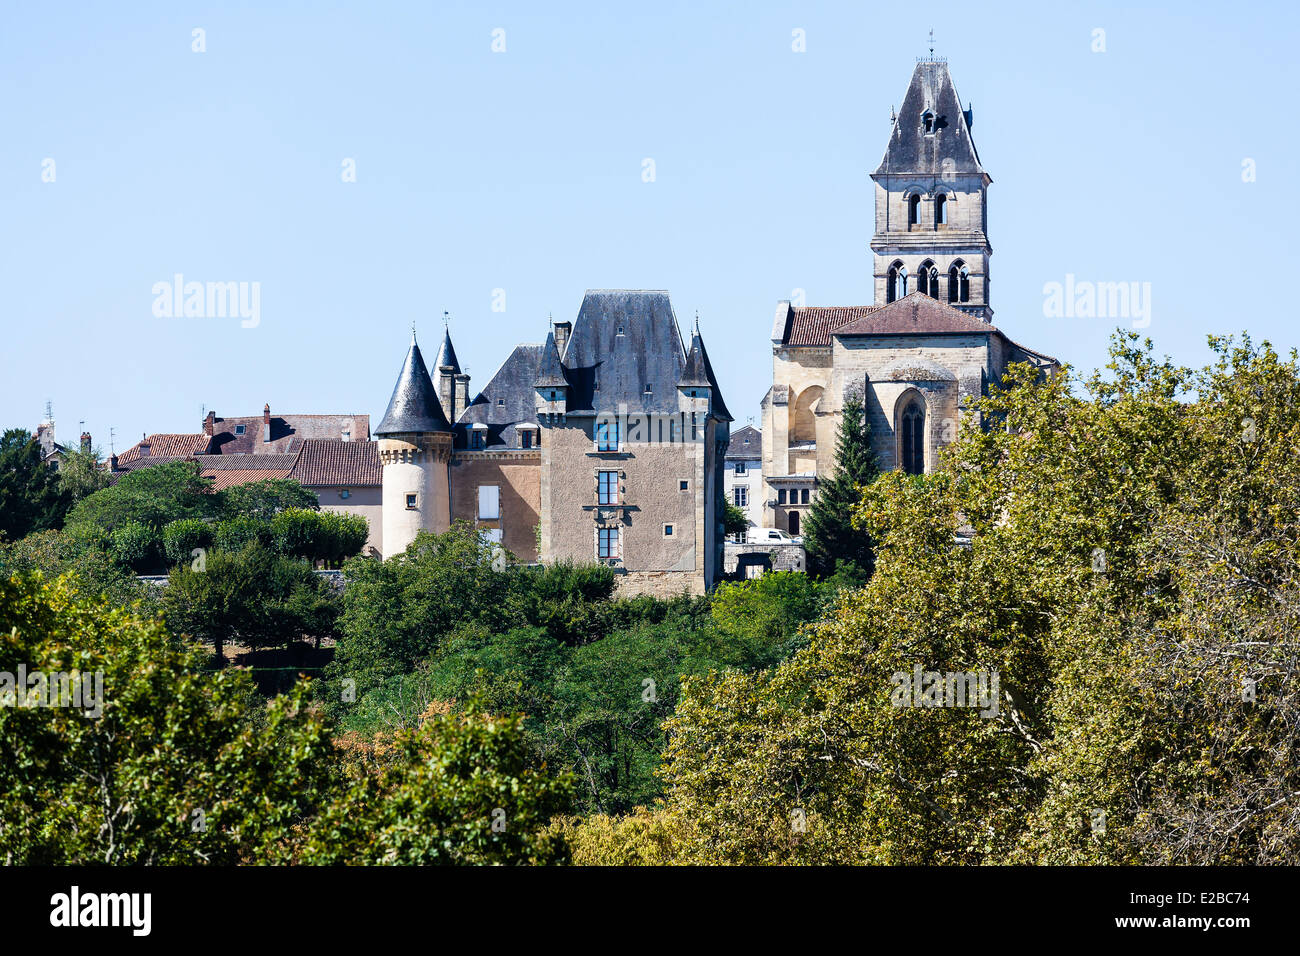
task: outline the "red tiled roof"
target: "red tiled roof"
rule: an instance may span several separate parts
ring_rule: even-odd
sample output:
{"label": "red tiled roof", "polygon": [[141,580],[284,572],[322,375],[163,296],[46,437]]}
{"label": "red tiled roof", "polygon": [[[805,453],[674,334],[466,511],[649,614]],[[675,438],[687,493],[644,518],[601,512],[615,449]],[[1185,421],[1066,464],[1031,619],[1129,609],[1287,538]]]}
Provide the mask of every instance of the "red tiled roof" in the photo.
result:
{"label": "red tiled roof", "polygon": [[345,485],[358,486],[381,486],[382,474],[377,441],[306,440],[303,444],[290,477],[309,487]]}
{"label": "red tiled roof", "polygon": [[991,324],[920,292],[914,292],[895,302],[876,308],[833,331],[836,336],[865,335],[956,333],[988,334],[1000,331]]}
{"label": "red tiled roof", "polygon": [[791,318],[785,344],[792,346],[829,346],[832,333],[842,327],[866,316],[877,310],[876,305],[855,307],[796,307],[791,309]]}
{"label": "red tiled roof", "polygon": [[210,490],[215,492],[239,485],[267,480],[288,478],[290,474],[290,469],[203,469],[200,473],[202,477],[213,479],[213,484]]}
{"label": "red tiled roof", "polygon": [[[208,437],[202,433],[194,434],[164,434],[151,434],[118,456],[119,465],[129,463],[141,458],[183,458],[201,453],[207,449]],[[150,446],[150,452],[147,457],[141,454],[141,445],[147,442]]]}

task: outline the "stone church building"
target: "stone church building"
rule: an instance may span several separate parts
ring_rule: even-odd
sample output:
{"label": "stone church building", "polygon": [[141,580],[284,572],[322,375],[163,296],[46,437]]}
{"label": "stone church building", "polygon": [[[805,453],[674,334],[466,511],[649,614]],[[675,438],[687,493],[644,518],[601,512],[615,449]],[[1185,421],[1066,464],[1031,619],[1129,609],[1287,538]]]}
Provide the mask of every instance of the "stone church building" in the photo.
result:
{"label": "stone church building", "polygon": [[384,417],[375,431],[382,468],[382,551],[386,558],[401,553],[420,530],[443,531],[460,518],[471,522],[523,562],[567,560],[604,563],[616,569],[620,593],[702,594],[714,584],[722,565],[723,464],[731,421],[697,325],[686,347],[667,292],[634,290],[588,290],[574,322],[555,322],[544,344],[519,344],[472,401],[448,331],[431,370],[413,336]]}
{"label": "stone church building", "polygon": [[923,474],[937,467],[939,449],[954,438],[962,416],[1015,362],[1027,362],[1051,374],[1059,367],[1055,359],[1014,342],[994,325],[989,293],[991,247],[987,233],[987,193],[991,180],[981,162],[972,137],[973,114],[962,108],[945,61],[933,59],[918,62],[891,131],[884,158],[871,176],[875,183],[875,226],[872,241],[874,304],[837,307],[778,304],[772,328],[773,384],[762,403],[763,468],[765,489],[764,525],[799,534],[820,477],[832,473],[840,412],[847,396],[863,397],[879,467]]}

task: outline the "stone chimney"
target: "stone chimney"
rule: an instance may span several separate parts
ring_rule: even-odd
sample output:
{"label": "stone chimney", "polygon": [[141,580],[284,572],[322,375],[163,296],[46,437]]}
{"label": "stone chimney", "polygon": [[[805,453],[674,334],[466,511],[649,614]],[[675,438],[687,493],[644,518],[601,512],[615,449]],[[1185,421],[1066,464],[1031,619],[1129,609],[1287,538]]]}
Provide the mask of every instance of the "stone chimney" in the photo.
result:
{"label": "stone chimney", "polygon": [[151,444],[148,439],[147,435],[142,435],[142,439],[138,446],[140,457],[151,456]]}
{"label": "stone chimney", "polygon": [[268,444],[271,440],[271,420],[269,403],[264,404],[263,427],[263,442]]}
{"label": "stone chimney", "polygon": [[554,324],[554,331],[556,347],[562,361],[563,360],[565,349],[572,330],[572,322],[559,322]]}
{"label": "stone chimney", "polygon": [[203,423],[203,434],[210,438],[213,436],[215,428],[215,411],[208,411]]}
{"label": "stone chimney", "polygon": [[109,472],[115,472],[118,470],[118,458],[115,454],[111,454],[109,461]]}
{"label": "stone chimney", "polygon": [[83,454],[90,454],[92,449],[92,441],[91,434],[86,431],[82,431],[80,438],[80,449]]}
{"label": "stone chimney", "polygon": [[444,412],[450,423],[454,424],[457,417],[455,402],[456,387],[455,382],[455,374],[452,366],[440,366],[438,369],[437,382],[438,396]]}
{"label": "stone chimney", "polygon": [[470,375],[463,373],[454,375],[454,415],[450,416],[450,420],[453,425],[468,406],[468,394]]}

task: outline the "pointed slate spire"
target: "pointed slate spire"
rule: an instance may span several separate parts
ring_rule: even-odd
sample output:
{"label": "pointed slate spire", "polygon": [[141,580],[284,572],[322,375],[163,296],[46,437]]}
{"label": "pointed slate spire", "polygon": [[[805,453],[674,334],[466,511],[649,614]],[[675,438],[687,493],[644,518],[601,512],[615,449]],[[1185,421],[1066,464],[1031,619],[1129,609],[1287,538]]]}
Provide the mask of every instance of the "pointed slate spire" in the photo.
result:
{"label": "pointed slate spire", "polygon": [[685,368],[678,387],[709,387],[712,391],[712,412],[720,419],[726,421],[733,420],[724,402],[708,357],[698,325],[698,317],[696,327],[692,335],[691,345]]}
{"label": "pointed slate spire", "polygon": [[435,368],[450,366],[455,374],[461,374],[461,369],[450,336],[448,327],[445,332],[444,340],[437,355]]}
{"label": "pointed slate spire", "polygon": [[926,60],[917,63],[907,91],[897,115],[884,159],[873,175],[904,174],[933,175],[984,174],[971,133],[971,114],[963,109],[945,60]]}
{"label": "pointed slate spire", "polygon": [[401,433],[451,432],[451,427],[443,411],[413,332],[412,340],[385,414],[374,434],[378,436]]}
{"label": "pointed slate spire", "polygon": [[565,377],[553,331],[548,334],[547,339],[542,351],[535,387],[567,387],[568,383]]}

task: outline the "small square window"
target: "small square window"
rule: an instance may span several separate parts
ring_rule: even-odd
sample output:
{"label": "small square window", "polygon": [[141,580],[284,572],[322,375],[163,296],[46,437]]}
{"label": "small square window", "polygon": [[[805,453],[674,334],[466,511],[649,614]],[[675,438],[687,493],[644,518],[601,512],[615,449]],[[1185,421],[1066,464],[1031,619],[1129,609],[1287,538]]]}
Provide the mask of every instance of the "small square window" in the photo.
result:
{"label": "small square window", "polygon": [[679,485],[679,490],[685,491],[689,490],[689,480],[680,480]]}
{"label": "small square window", "polygon": [[409,510],[415,510],[417,507],[417,494],[406,494],[406,508]]}
{"label": "small square window", "polygon": [[734,474],[738,476],[747,474],[747,465],[745,462],[737,461],[734,465]]}
{"label": "small square window", "polygon": [[644,387],[644,393],[648,394],[652,393],[652,385],[648,382]]}
{"label": "small square window", "polygon": [[674,530],[674,526],[671,524],[664,524],[664,536],[667,537],[673,536]]}
{"label": "small square window", "polygon": [[498,407],[504,407],[505,403],[504,398],[498,398],[496,403]]}
{"label": "small square window", "polygon": [[235,435],[241,435],[245,434],[246,430],[246,426],[241,424],[235,426]]}

